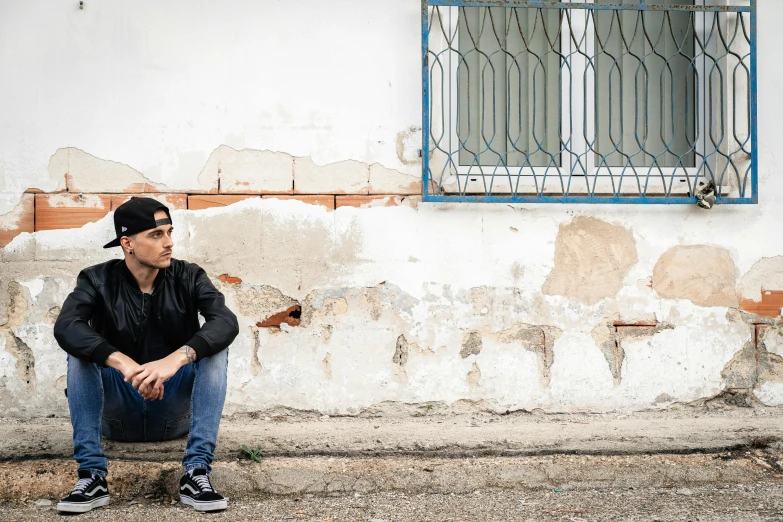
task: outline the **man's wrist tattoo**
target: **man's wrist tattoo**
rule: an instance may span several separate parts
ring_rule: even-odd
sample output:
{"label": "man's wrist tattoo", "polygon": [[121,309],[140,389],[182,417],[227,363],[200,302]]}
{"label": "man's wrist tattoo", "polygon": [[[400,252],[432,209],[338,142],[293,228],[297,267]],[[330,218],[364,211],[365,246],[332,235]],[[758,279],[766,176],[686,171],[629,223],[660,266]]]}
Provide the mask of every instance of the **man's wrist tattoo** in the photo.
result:
{"label": "man's wrist tattoo", "polygon": [[182,347],[180,351],[191,363],[195,362],[197,358],[197,354],[195,350],[189,346],[186,345]]}

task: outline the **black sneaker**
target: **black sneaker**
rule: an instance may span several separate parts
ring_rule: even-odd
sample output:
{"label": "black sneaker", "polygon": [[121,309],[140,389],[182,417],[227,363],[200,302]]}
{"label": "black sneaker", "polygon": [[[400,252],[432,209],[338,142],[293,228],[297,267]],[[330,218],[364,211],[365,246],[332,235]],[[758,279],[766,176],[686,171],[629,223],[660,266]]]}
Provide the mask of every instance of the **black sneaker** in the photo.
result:
{"label": "black sneaker", "polygon": [[223,510],[227,508],[227,500],[221,495],[217,493],[211,483],[206,469],[200,468],[185,473],[180,481],[180,499],[182,503],[191,506],[198,511],[212,511]]}
{"label": "black sneaker", "polygon": [[79,479],[76,485],[70,494],[57,504],[57,510],[62,512],[81,513],[87,512],[94,508],[108,505],[110,500],[107,483],[105,479],[97,475],[93,475],[89,470],[79,470],[78,475]]}

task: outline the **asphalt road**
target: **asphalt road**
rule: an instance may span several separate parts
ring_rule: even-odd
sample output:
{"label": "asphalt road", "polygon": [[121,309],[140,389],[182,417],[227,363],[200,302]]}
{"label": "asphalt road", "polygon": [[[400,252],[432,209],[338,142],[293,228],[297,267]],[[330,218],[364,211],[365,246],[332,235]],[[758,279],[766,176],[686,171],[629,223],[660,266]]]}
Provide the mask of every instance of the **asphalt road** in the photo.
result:
{"label": "asphalt road", "polygon": [[160,500],[140,498],[129,501],[115,501],[108,507],[78,516],[59,516],[52,505],[38,506],[33,502],[26,504],[0,504],[0,521],[51,521],[56,520],[145,522],[156,521],[282,521],[286,520],[324,522],[360,521],[366,522],[439,521],[516,521],[717,521],[734,522],[783,520],[783,484],[769,481],[750,485],[725,485],[684,488],[609,489],[570,491],[479,491],[463,495],[421,494],[407,495],[390,493],[326,497],[306,495],[299,498],[272,497],[255,500],[231,501],[227,511],[211,514],[198,514],[190,508]]}

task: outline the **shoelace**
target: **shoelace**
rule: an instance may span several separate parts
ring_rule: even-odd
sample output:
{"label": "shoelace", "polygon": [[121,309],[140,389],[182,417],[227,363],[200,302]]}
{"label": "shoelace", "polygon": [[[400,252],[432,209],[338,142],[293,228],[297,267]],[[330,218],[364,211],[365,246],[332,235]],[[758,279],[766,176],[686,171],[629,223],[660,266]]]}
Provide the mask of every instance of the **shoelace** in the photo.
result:
{"label": "shoelace", "polygon": [[85,478],[79,479],[76,485],[72,491],[72,494],[80,494],[84,492],[84,491],[94,479],[94,476],[89,478]]}
{"label": "shoelace", "polygon": [[192,475],[191,477],[193,480],[199,487],[202,491],[213,492],[209,479],[207,475]]}

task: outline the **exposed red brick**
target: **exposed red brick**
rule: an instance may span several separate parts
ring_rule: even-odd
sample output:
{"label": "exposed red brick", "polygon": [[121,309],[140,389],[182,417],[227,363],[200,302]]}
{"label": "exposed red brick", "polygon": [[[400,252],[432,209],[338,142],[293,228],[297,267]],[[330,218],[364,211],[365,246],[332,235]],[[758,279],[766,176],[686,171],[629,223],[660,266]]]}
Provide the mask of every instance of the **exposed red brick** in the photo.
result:
{"label": "exposed red brick", "polygon": [[301,306],[295,305],[286,310],[273,315],[255,325],[258,327],[269,328],[278,328],[284,323],[290,326],[298,326],[301,321],[299,317],[301,313]]}
{"label": "exposed red brick", "polygon": [[111,211],[111,196],[94,194],[86,195],[52,194],[35,194],[35,231],[57,229],[78,228],[87,223],[98,221]]}
{"label": "exposed red brick", "polygon": [[223,274],[219,276],[219,280],[222,282],[232,284],[240,284],[243,282],[240,278],[228,275],[229,274]]}
{"label": "exposed red brick", "polygon": [[260,196],[254,195],[190,195],[187,204],[189,210],[198,210],[215,207],[220,207],[227,206],[242,200],[250,198],[256,198]]}
{"label": "exposed red brick", "polygon": [[111,207],[112,211],[122,204],[134,197],[149,197],[157,200],[164,204],[172,210],[184,210],[188,208],[188,194],[150,193],[141,193],[139,194],[127,194],[111,196]]}
{"label": "exposed red brick", "polygon": [[[35,219],[34,194],[23,194],[19,203],[12,211],[12,214],[5,216],[0,216],[0,248],[5,247],[15,237],[23,232],[34,232]],[[8,222],[10,215],[17,216],[16,223]]]}
{"label": "exposed red brick", "polygon": [[783,291],[779,290],[762,290],[762,300],[758,302],[748,299],[740,299],[740,309],[747,312],[766,317],[776,318],[781,315],[781,309],[783,306]]}
{"label": "exposed red brick", "polygon": [[274,195],[266,195],[262,197],[265,199],[272,199],[270,198],[285,200],[296,200],[301,201],[307,204],[318,205],[323,206],[329,210],[335,210],[335,197],[332,195],[280,195],[276,194]]}

